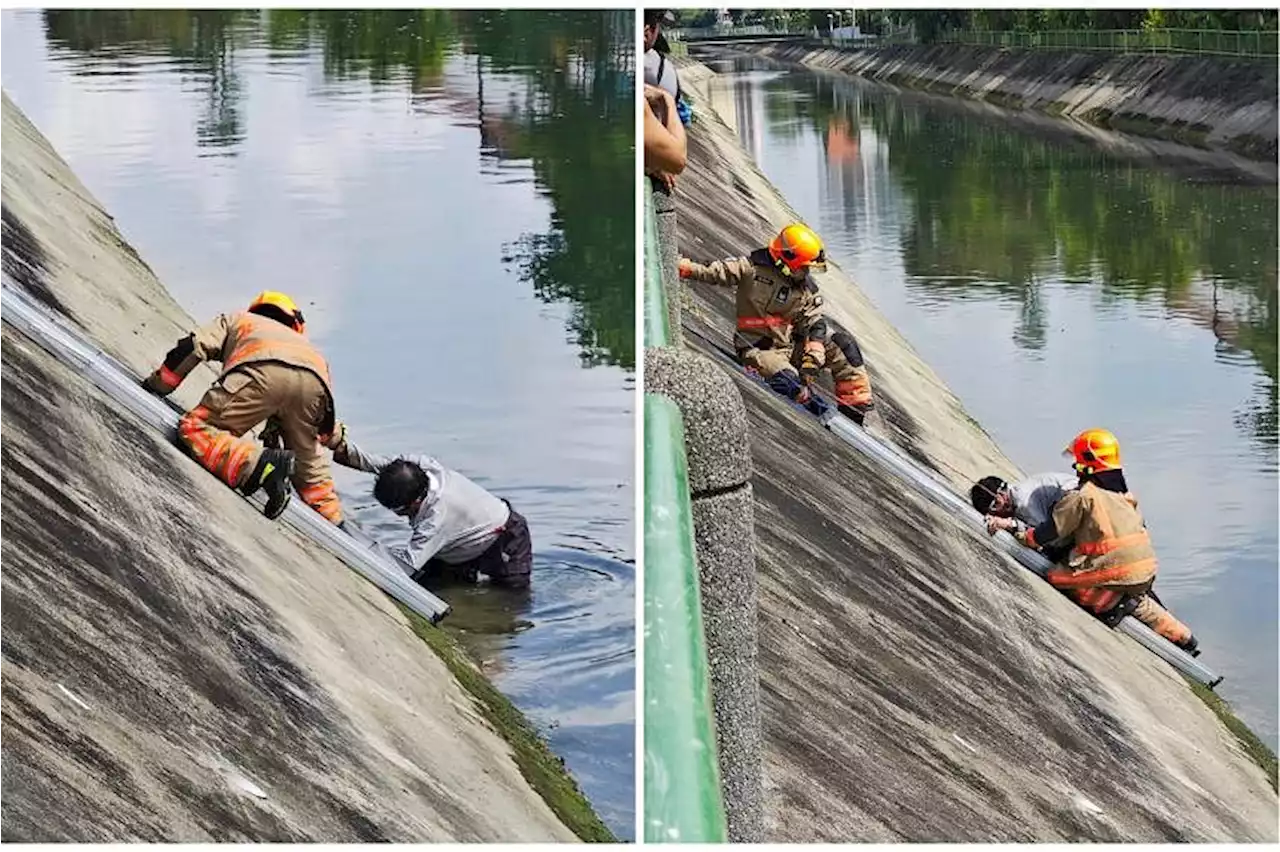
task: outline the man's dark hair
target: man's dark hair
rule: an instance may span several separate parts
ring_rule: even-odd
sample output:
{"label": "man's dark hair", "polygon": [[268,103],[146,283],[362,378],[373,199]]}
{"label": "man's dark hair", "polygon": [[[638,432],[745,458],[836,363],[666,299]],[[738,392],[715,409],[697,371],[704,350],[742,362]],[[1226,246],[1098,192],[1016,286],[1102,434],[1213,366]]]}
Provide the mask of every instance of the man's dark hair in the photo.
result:
{"label": "man's dark hair", "polygon": [[666,17],[669,11],[665,9],[644,9],[644,26],[652,26],[666,22]]}
{"label": "man's dark hair", "polygon": [[407,506],[416,499],[426,494],[429,487],[429,480],[426,473],[416,464],[405,459],[396,459],[384,467],[378,475],[374,488],[374,495],[380,504],[393,511]]}
{"label": "man's dark hair", "polygon": [[986,515],[992,504],[998,492],[1006,486],[1006,482],[997,476],[987,476],[977,481],[970,490],[971,503],[980,514]]}

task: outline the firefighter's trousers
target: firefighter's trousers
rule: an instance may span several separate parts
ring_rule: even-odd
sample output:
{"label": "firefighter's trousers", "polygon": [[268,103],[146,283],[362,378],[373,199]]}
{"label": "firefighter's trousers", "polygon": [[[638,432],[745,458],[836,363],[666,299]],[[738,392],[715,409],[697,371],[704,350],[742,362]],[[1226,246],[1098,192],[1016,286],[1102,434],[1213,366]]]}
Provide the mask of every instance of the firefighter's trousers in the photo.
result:
{"label": "firefighter's trousers", "polygon": [[247,432],[273,415],[278,420],[284,446],[295,453],[296,465],[292,483],[306,503],[335,525],[343,521],[342,509],[334,485],[329,460],[320,443],[319,432],[327,417],[330,401],[322,381],[308,370],[274,362],[253,362],[234,369],[209,388],[197,407],[183,415],[179,424],[179,438],[195,459],[229,486],[240,487],[255,468],[263,448]]}

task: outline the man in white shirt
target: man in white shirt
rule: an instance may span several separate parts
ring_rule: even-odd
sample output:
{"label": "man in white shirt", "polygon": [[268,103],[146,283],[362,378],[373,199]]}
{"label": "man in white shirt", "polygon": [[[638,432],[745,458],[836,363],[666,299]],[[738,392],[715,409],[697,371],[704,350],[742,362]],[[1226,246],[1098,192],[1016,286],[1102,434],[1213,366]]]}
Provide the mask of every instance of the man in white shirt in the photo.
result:
{"label": "man in white shirt", "polygon": [[385,507],[408,519],[412,530],[406,545],[389,549],[403,570],[419,583],[444,576],[476,582],[479,574],[485,574],[493,584],[520,589],[528,587],[531,581],[532,545],[526,519],[505,502],[458,472],[447,468],[432,457],[421,455],[385,456],[365,452],[345,438],[334,454],[334,460],[345,466],[376,474],[374,497]]}

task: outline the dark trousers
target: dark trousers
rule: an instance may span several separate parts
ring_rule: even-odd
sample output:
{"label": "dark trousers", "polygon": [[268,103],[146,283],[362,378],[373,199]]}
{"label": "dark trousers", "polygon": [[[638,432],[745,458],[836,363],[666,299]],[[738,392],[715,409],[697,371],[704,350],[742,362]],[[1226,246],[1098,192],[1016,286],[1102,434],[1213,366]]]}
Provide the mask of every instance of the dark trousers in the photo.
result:
{"label": "dark trousers", "polygon": [[509,518],[495,541],[480,556],[462,563],[446,563],[434,557],[414,579],[421,582],[447,578],[476,582],[480,573],[488,576],[493,584],[516,589],[527,588],[530,584],[533,559],[531,538],[526,519],[504,500],[509,509]]}

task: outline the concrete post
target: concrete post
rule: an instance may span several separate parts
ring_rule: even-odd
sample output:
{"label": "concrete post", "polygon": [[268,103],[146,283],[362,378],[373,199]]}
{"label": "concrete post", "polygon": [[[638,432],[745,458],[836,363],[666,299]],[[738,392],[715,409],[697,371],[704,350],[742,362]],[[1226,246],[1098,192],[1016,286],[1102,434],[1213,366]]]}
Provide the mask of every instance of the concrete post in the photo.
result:
{"label": "concrete post", "polygon": [[677,215],[674,200],[665,189],[653,189],[653,197],[659,247],[661,255],[662,275],[667,311],[670,325],[671,345],[678,348],[682,345],[683,339],[681,321],[682,283],[678,275]]}

